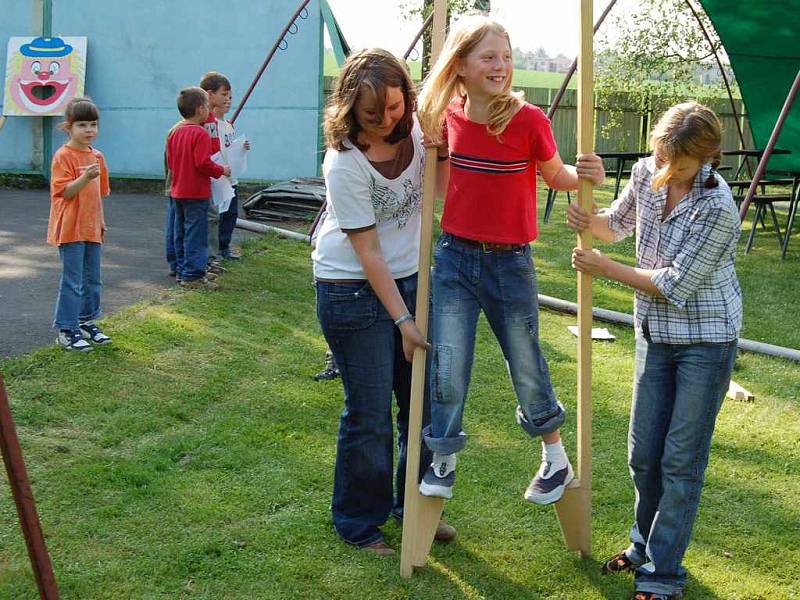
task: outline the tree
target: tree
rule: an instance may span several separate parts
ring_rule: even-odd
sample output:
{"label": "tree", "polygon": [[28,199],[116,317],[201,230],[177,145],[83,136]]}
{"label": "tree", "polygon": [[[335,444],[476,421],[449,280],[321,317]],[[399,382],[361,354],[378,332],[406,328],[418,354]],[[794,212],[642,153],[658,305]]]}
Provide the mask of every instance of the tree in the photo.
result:
{"label": "tree", "polygon": [[[649,0],[640,3],[638,10],[613,17],[613,26],[598,38],[598,51],[595,85],[597,108],[609,112],[609,121],[602,133],[606,134],[617,125],[624,109],[634,110],[642,116],[642,139],[646,141],[650,126],[651,115],[656,115],[675,103],[692,99],[708,104],[726,95],[724,83],[720,80],[714,84],[703,84],[698,75],[699,69],[707,67],[716,50],[727,63],[721,43],[709,19],[701,9],[697,11],[712,41],[711,48],[686,0]],[[613,38],[608,32],[615,32]]]}
{"label": "tree", "polygon": [[512,54],[513,64],[515,68],[523,69],[527,67],[527,53],[518,47],[514,47],[512,50]]}
{"label": "tree", "polygon": [[[472,13],[489,13],[491,6],[490,0],[448,0],[448,12],[447,19],[448,25],[451,16]],[[421,24],[426,19],[433,9],[433,0],[422,0],[421,6],[418,2],[401,5],[407,19],[417,21]],[[427,28],[423,35],[422,71],[422,78],[426,75],[430,67],[431,28]]]}

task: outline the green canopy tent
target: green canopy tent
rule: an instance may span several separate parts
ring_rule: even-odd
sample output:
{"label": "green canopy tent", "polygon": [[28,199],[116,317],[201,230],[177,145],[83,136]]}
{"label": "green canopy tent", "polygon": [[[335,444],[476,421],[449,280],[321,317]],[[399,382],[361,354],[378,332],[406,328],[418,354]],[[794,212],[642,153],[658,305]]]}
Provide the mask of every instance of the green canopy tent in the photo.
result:
{"label": "green canopy tent", "polygon": [[[746,107],[756,148],[765,148],[772,133],[792,84],[800,69],[800,0],[773,0],[769,2],[732,2],[728,0],[699,0],[711,20],[728,55]],[[772,156],[769,161],[769,169],[800,171],[800,103],[796,103],[789,110],[775,147],[791,150],[791,154]]]}

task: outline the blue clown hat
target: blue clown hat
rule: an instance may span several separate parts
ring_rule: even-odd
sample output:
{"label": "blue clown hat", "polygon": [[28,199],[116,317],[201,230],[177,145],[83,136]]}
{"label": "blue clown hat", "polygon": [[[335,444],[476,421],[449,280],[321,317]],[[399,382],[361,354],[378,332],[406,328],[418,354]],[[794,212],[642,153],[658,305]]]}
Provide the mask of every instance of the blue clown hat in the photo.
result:
{"label": "blue clown hat", "polygon": [[71,53],[73,49],[71,45],[67,44],[59,37],[37,37],[27,44],[21,46],[20,51],[24,56],[33,57],[61,57]]}

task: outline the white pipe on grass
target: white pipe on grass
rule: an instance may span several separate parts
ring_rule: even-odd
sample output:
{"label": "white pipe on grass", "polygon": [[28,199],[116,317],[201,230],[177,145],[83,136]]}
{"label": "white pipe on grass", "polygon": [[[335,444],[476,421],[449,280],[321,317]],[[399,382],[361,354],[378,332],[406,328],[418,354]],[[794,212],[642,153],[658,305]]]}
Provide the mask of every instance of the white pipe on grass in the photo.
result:
{"label": "white pipe on grass", "polygon": [[[800,350],[740,338],[738,342],[738,348],[747,351],[783,358],[800,362]],[[633,319],[632,315],[602,308],[593,308],[593,317],[599,320],[633,327]],[[573,314],[577,314],[577,304],[553,297],[539,294],[538,299],[540,305],[558,311]]]}
{"label": "white pipe on grass", "polygon": [[284,237],[301,241],[306,243],[310,243],[310,237],[307,235],[292,231],[243,219],[237,218],[236,225],[238,228],[257,233],[262,233],[272,232]]}

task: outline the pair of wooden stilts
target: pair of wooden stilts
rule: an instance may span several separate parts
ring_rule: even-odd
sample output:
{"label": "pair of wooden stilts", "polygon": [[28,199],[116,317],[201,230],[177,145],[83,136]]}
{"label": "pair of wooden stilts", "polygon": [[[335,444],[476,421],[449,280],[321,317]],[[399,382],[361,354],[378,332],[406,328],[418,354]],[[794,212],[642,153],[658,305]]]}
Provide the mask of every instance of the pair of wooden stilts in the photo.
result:
{"label": "pair of wooden stilts", "polygon": [[[578,272],[578,295],[577,426],[577,476],[555,507],[567,549],[589,556],[591,552],[591,425],[592,417],[591,394],[591,338],[592,316],[590,276]],[[421,496],[418,490],[423,398],[425,385],[425,350],[417,349],[413,360],[410,416],[400,574],[406,578],[411,577],[414,567],[425,566],[444,504],[442,499]],[[592,41],[593,33],[592,0],[580,0],[580,49],[578,63],[579,86],[578,91],[578,153],[591,152],[593,147],[593,56]],[[436,182],[436,153],[430,152],[426,160],[424,178],[422,223],[417,300],[417,327],[423,332],[428,330],[428,297],[430,285],[431,244]],[[432,61],[436,59],[443,45],[446,26],[446,0],[434,0],[432,43]],[[585,209],[592,209],[592,187],[588,181],[581,180],[577,199]],[[589,250],[592,244],[591,233],[585,232],[578,236],[578,247]]]}

